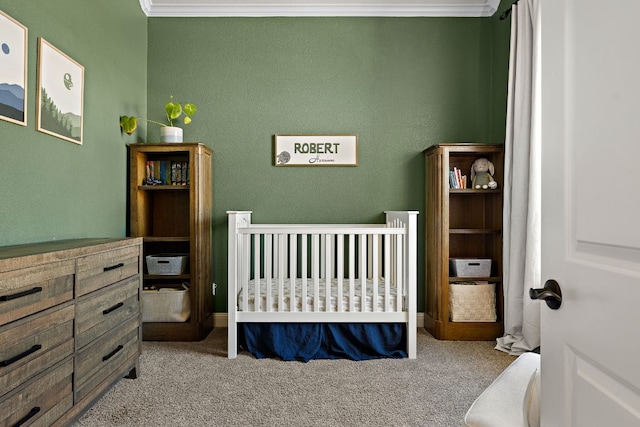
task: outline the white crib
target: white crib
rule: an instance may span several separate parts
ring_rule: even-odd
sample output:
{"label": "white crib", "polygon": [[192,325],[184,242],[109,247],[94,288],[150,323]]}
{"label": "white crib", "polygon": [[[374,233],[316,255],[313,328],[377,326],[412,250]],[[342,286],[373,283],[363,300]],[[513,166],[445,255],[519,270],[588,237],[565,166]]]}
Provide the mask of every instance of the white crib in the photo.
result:
{"label": "white crib", "polygon": [[228,211],[228,358],[236,358],[238,345],[238,323],[247,322],[330,323],[406,323],[407,353],[409,358],[416,358],[417,215],[417,211],[386,211],[386,224],[251,224],[251,211]]}

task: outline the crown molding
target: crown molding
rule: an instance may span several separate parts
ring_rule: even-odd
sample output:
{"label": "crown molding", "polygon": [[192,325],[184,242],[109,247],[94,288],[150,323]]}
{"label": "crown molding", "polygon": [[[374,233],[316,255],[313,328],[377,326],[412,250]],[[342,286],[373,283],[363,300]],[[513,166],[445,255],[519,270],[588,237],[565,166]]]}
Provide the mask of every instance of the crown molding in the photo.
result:
{"label": "crown molding", "polygon": [[392,0],[387,0],[383,2],[372,0],[362,0],[341,4],[332,3],[328,0],[317,0],[312,3],[287,4],[282,0],[277,3],[273,0],[255,0],[252,4],[242,0],[203,0],[187,2],[179,0],[139,0],[143,12],[149,17],[310,17],[314,16],[319,17],[359,16],[366,17],[481,17],[492,16],[500,5],[500,0],[414,0],[410,3],[397,4]]}

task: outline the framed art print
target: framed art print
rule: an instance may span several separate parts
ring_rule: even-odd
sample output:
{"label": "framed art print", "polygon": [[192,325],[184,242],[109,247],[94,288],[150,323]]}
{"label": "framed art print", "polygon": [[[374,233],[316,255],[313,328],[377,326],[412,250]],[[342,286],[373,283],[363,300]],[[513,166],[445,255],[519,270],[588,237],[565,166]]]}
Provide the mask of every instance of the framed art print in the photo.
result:
{"label": "framed art print", "polygon": [[27,62],[28,31],[26,27],[0,10],[0,119],[21,125],[26,126],[27,117],[26,112]]}
{"label": "framed art print", "polygon": [[38,55],[38,95],[37,118],[37,130],[77,144],[82,144],[83,128],[83,103],[84,67],[42,38],[39,38]]}

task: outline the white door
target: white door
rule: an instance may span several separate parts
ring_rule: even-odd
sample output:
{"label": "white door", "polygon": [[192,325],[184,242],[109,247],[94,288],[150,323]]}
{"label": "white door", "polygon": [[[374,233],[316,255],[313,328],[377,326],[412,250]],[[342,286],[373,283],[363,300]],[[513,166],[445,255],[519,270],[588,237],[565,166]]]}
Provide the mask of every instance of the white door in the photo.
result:
{"label": "white door", "polygon": [[609,427],[640,426],[640,21],[640,0],[542,0],[542,204],[542,280],[554,279],[560,284],[563,300],[559,310],[551,310],[541,301],[541,422],[542,426]]}

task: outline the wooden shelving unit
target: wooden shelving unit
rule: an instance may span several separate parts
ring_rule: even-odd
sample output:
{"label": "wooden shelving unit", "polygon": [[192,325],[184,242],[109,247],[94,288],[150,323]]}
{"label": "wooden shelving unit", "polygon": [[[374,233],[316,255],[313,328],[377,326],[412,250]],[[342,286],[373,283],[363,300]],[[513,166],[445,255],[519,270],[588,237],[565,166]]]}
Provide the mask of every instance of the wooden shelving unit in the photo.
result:
{"label": "wooden shelving unit", "polygon": [[[425,221],[425,294],[426,298],[425,313],[425,327],[436,339],[455,340],[493,340],[503,334],[502,250],[503,165],[504,161],[503,146],[468,143],[447,143],[433,146],[425,150],[426,206]],[[452,282],[485,281],[496,284],[497,322],[451,322],[449,286]],[[496,190],[449,189],[449,171],[456,167],[465,172],[470,182],[470,169],[473,162],[482,157],[489,159],[495,166],[494,178],[499,186]],[[492,262],[490,277],[452,277],[449,272],[449,258],[490,258]]]}
{"label": "wooden shelving unit", "polygon": [[[191,341],[203,339],[212,329],[213,297],[212,293],[213,273],[212,240],[212,151],[202,143],[164,143],[159,144],[133,144],[129,145],[130,191],[130,203],[129,234],[133,237],[143,237],[143,255],[183,253],[189,254],[189,262],[185,272],[178,275],[150,275],[145,263],[143,279],[144,287],[175,287],[186,281],[190,286],[191,317],[187,322],[175,322],[142,323],[143,340]],[[165,162],[166,166],[173,162],[188,166],[187,182],[172,185],[169,179],[162,184],[152,185],[146,184],[148,162]]]}

